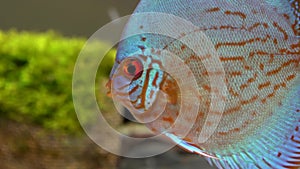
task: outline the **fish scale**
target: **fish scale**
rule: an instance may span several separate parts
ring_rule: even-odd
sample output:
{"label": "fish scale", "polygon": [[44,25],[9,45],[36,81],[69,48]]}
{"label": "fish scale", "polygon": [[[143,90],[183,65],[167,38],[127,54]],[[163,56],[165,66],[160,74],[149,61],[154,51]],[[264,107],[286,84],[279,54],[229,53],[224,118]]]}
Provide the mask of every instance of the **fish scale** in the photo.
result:
{"label": "fish scale", "polygon": [[[300,53],[299,30],[299,1],[295,0],[286,1],[282,0],[269,1],[255,0],[248,1],[226,0],[214,0],[210,1],[196,0],[142,0],[136,9],[135,14],[146,12],[162,12],[181,17],[195,24],[198,28],[192,32],[183,32],[175,39],[159,35],[149,34],[137,35],[120,42],[115,67],[134,52],[146,57],[150,55],[164,66],[172,65],[172,61],[166,59],[158,52],[145,53],[145,49],[158,49],[170,51],[180,57],[196,77],[198,87],[200,105],[196,122],[186,137],[182,132],[189,123],[189,119],[183,119],[178,127],[174,127],[170,135],[171,139],[175,138],[182,139],[180,146],[189,150],[185,143],[189,143],[191,147],[196,147],[220,159],[207,158],[207,160],[220,168],[295,168],[300,166],[300,136],[299,131],[300,115],[299,111],[300,105],[300,85],[299,71]],[[190,48],[205,48],[206,41],[195,41],[195,35],[202,31],[214,46],[225,72],[225,80],[228,93],[225,108],[220,122],[215,131],[208,125],[213,123],[215,118],[210,119],[209,123],[205,123],[211,103],[215,105],[210,94],[212,90],[208,75],[215,74],[222,77],[215,72],[209,72],[205,67],[205,61],[210,59],[211,53],[196,57],[196,53]],[[178,107],[169,104],[161,117],[146,125],[155,132],[162,132],[171,127],[178,115]],[[153,22],[145,18],[141,20],[130,20],[124,32],[124,36],[129,32],[145,28],[154,29]],[[206,132],[213,132],[210,138],[204,143],[198,143],[199,134],[204,125],[208,126]],[[179,40],[188,40],[194,42],[192,46],[187,47]],[[139,80],[144,82],[150,81],[143,78],[148,75],[144,73]],[[149,82],[148,91],[153,87]],[[150,98],[147,91],[144,95]],[[172,66],[179,68],[180,64]],[[114,69],[111,74],[112,76],[116,70]],[[165,23],[167,28],[169,23]],[[181,76],[190,76],[182,74]]]}

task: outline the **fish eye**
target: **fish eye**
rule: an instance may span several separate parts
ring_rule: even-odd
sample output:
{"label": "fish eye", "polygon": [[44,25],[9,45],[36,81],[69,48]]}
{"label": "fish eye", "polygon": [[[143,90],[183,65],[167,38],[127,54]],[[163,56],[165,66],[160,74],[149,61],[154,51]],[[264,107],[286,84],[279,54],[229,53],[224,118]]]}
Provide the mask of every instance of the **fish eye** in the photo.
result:
{"label": "fish eye", "polygon": [[137,78],[141,76],[143,70],[143,66],[141,62],[137,59],[133,58],[129,58],[131,59],[127,59],[124,64],[123,69],[124,72],[126,76],[128,76],[130,78],[135,77],[133,78]]}
{"label": "fish eye", "polygon": [[128,69],[126,71],[128,74],[135,75],[136,69],[135,65],[129,64],[126,69]]}

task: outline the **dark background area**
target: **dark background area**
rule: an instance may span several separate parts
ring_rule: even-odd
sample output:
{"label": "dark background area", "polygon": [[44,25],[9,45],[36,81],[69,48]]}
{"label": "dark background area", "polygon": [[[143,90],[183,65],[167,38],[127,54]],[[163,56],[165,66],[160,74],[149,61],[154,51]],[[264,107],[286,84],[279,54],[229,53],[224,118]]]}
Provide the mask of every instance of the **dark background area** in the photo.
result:
{"label": "dark background area", "polygon": [[57,31],[62,34],[68,36],[83,36],[88,37],[94,33],[98,29],[116,17],[128,15],[132,13],[139,1],[140,0],[28,0],[24,1],[16,0],[1,0],[0,5],[0,29],[5,30],[15,28],[18,30],[45,31],[51,29]]}

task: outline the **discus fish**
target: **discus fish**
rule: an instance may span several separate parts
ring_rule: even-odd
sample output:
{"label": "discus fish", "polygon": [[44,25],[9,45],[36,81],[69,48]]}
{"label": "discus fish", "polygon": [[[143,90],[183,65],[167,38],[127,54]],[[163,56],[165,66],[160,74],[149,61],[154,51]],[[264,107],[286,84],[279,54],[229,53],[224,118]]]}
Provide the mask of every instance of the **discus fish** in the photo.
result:
{"label": "discus fish", "polygon": [[[152,0],[141,0],[133,15],[148,13],[169,14],[191,22],[196,27],[192,31],[183,28],[185,24],[171,24],[172,21],[161,17],[141,17],[137,19],[133,17],[129,20],[123,33],[123,37],[136,32],[137,34],[124,39],[119,44],[116,60],[107,85],[114,98],[128,108],[138,121],[143,122],[155,133],[161,133],[184,149],[191,152],[206,156],[208,161],[220,168],[300,168],[300,77],[299,73],[300,51],[299,31],[300,13],[299,0]],[[138,33],[147,30],[154,30],[158,27],[164,32],[178,32],[177,39],[163,34],[145,33]],[[163,51],[168,51],[177,56],[180,60],[167,57]],[[194,49],[201,50],[197,54]],[[196,116],[192,114],[196,110]],[[212,78],[218,79],[213,82]]]}

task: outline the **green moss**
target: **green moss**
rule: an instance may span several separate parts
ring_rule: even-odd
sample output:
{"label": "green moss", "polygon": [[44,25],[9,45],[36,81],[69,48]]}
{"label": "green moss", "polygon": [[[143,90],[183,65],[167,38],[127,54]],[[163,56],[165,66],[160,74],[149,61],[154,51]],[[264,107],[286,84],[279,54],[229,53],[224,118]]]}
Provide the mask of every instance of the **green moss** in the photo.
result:
{"label": "green moss", "polygon": [[[76,59],[78,55],[85,43],[87,39],[79,38],[65,38],[51,31],[43,33],[23,32],[17,32],[12,30],[7,32],[0,31],[0,117],[7,118],[22,122],[37,124],[49,129],[61,130],[74,133],[81,130],[74,110],[72,99],[72,75]],[[103,65],[107,65],[103,71],[98,74],[101,76],[108,76],[110,70],[115,56],[115,51],[113,50],[106,55]],[[100,48],[106,44],[99,42],[96,47]]]}

